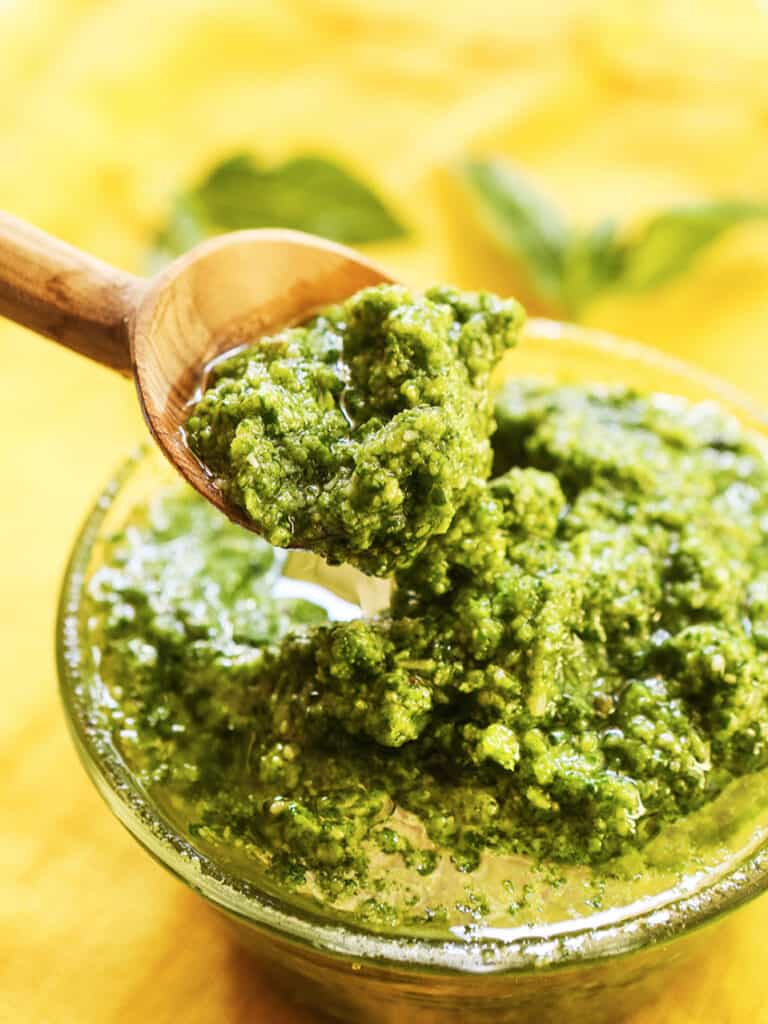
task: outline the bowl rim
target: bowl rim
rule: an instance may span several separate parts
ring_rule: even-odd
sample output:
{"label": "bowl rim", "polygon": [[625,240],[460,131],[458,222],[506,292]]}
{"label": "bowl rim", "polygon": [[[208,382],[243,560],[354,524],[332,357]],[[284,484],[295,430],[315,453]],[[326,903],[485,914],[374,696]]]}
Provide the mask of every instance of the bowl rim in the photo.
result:
{"label": "bowl rim", "polygon": [[[115,499],[152,450],[152,445],[146,441],[119,466],[90,509],[76,537],[61,585],[56,626],[56,654],[60,698],[77,752],[94,785],[119,821],[156,861],[218,909],[256,929],[323,954],[387,968],[450,974],[505,974],[547,970],[604,960],[686,935],[768,890],[768,838],[764,838],[723,874],[686,894],[670,895],[670,899],[611,921],[611,911],[542,926],[493,927],[457,926],[450,935],[428,936],[379,932],[285,900],[229,874],[181,835],[143,792],[88,710],[87,681],[80,644],[79,608],[94,545]],[[768,431],[768,417],[753,400],[713,374],[645,345],[588,328],[536,318],[527,324],[526,338],[543,344],[572,345],[686,378],[744,414]]]}

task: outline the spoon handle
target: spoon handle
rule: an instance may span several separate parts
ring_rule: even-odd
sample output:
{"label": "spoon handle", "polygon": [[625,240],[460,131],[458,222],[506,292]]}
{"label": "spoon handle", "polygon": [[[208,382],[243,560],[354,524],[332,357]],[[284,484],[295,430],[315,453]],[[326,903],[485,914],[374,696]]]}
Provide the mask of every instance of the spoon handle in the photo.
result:
{"label": "spoon handle", "polygon": [[123,374],[132,373],[128,339],[128,324],[144,283],[141,279],[111,266],[0,210],[0,314]]}

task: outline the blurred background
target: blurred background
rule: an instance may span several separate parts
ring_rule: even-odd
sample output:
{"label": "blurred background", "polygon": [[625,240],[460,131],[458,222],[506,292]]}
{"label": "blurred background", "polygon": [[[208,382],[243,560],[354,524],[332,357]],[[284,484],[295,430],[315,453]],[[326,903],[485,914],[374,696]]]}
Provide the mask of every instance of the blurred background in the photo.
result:
{"label": "blurred background", "polygon": [[[126,269],[141,273],[212,230],[274,222],[318,229],[311,210],[340,207],[325,231],[358,245],[414,286],[441,281],[521,295],[533,314],[562,315],[657,346],[706,367],[768,404],[768,5],[758,0],[649,0],[635,4],[588,0],[428,2],[373,0],[0,0],[0,206]],[[0,324],[3,513],[0,535],[0,666],[8,695],[0,723],[0,756],[7,760],[2,785],[9,835],[0,846],[0,982],[17,1022],[164,1020],[179,1000],[214,1000],[187,1020],[306,1020],[264,991],[208,917],[145,860],[103,811],[74,759],[56,704],[51,640],[58,583],[78,524],[101,484],[143,432],[132,388],[109,372],[10,325]],[[715,995],[703,993],[695,978],[649,1021],[767,1021],[768,990],[759,990],[751,935],[768,923],[759,903],[735,930]],[[206,960],[175,958],[168,936],[180,930],[206,945]],[[371,219],[367,235],[343,221],[344,198],[354,195]]]}

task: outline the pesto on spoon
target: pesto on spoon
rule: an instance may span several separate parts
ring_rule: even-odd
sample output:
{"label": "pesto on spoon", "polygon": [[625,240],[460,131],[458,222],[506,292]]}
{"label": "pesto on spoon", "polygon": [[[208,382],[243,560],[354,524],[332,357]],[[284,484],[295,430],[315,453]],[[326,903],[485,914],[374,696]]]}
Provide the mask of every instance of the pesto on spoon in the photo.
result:
{"label": "pesto on spoon", "polygon": [[492,459],[490,440],[492,414],[488,383],[491,370],[504,352],[515,344],[525,316],[518,302],[482,293],[465,293],[439,286],[419,295],[398,284],[367,288],[302,325],[267,337],[214,365],[206,391],[185,424],[190,447],[212,473],[227,498],[248,514],[258,532],[277,547],[307,547],[334,563],[348,562],[373,575],[387,575],[408,565],[431,538],[447,531],[469,485],[488,476]]}

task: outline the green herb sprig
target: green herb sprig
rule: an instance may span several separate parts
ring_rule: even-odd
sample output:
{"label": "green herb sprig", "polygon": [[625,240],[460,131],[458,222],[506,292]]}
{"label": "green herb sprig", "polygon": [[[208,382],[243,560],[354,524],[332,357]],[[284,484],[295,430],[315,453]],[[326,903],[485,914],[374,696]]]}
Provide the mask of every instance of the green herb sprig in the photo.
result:
{"label": "green herb sprig", "polygon": [[673,207],[650,218],[635,229],[624,230],[610,218],[585,231],[568,223],[556,205],[536,189],[527,178],[509,164],[499,160],[468,160],[459,165],[456,173],[467,194],[475,216],[505,253],[523,270],[532,293],[549,309],[576,320],[590,301],[606,291],[616,289],[638,292],[653,289],[684,273],[703,250],[731,228],[746,221],[768,218],[768,203],[734,199],[716,199]]}
{"label": "green herb sprig", "polygon": [[225,158],[198,182],[177,196],[167,222],[156,235],[149,257],[154,269],[179,255],[201,240],[222,232],[257,227],[284,227],[313,233],[352,245],[385,241],[405,236],[406,229],[375,192],[343,167],[323,157],[311,155],[299,156],[272,167],[262,167],[246,152]]}

